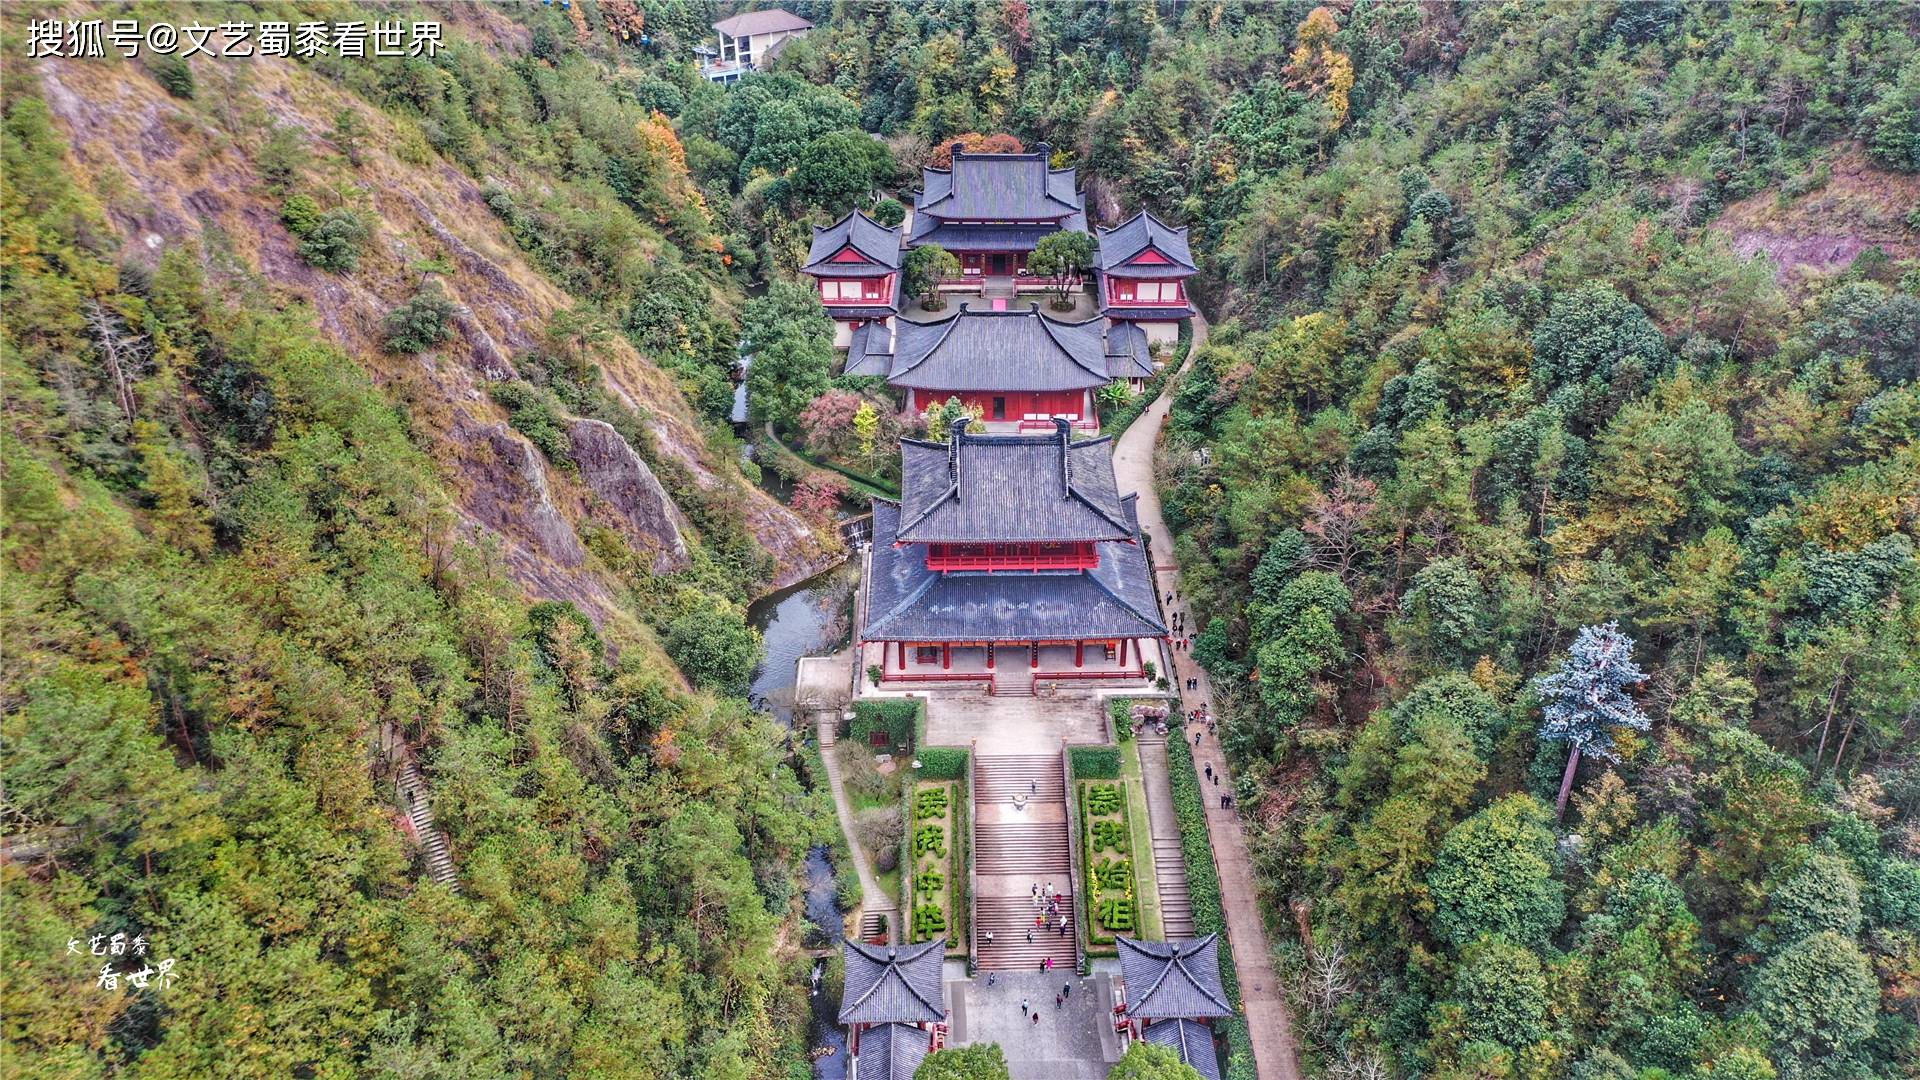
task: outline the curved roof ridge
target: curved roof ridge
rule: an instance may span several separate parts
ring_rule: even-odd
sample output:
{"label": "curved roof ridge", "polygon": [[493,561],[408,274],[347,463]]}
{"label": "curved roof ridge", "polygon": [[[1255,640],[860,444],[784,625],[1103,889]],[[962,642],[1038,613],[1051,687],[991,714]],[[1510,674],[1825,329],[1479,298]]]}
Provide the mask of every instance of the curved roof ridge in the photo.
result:
{"label": "curved roof ridge", "polygon": [[[1103,363],[1098,370],[1080,357],[1078,353],[1059,337],[1058,329],[1072,328],[1077,329],[1086,326],[1092,319],[1072,324],[1054,321],[1041,313],[1037,307],[1028,310],[1038,320],[1048,340],[1073,363],[1092,374],[1104,377],[1108,374]],[[1103,360],[1105,353],[1103,340],[1100,355]]]}
{"label": "curved roof ridge", "polygon": [[[885,956],[873,955],[879,947],[849,940],[845,944],[857,950],[870,961],[884,965],[887,973],[899,980],[913,997],[935,1014],[944,1014],[944,1003],[929,1001],[899,969],[903,963],[920,958],[933,946],[941,943],[937,941],[927,942],[917,951],[905,955],[904,951],[914,946],[886,946],[887,952]],[[887,982],[885,974],[850,1002],[843,1001],[840,1013],[844,1014],[864,1003]]]}
{"label": "curved roof ridge", "polygon": [[[899,367],[890,374],[890,378],[907,374],[922,364],[937,351],[952,333],[962,317],[970,313],[963,303],[958,310],[946,319],[931,323],[920,323],[916,325],[939,327],[939,332],[931,343],[919,356],[910,363]],[[896,364],[900,357],[896,354]]]}
{"label": "curved roof ridge", "polygon": [[[1163,621],[1157,613],[1144,612],[1111,587],[1096,574],[1088,574],[1089,578],[1120,607],[1150,625],[1165,628]],[[1134,541],[1138,544],[1140,534],[1137,519],[1132,510],[1138,499],[1137,493],[1130,493],[1121,497],[1121,503],[1132,522]]]}

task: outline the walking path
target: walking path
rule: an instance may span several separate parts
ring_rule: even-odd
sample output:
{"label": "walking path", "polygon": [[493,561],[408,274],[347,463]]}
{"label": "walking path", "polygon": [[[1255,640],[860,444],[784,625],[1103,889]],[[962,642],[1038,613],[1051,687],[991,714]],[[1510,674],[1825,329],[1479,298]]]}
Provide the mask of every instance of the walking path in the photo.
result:
{"label": "walking path", "polygon": [[[1242,823],[1235,812],[1206,803],[1207,830],[1221,879],[1222,900],[1245,1014],[1260,1080],[1299,1080],[1300,1075],[1294,1044],[1292,1022],[1270,960],[1268,939],[1260,916],[1255,883]],[[1171,610],[1183,610],[1172,537],[1163,520],[1153,473],[1154,452],[1162,425],[1170,409],[1175,380],[1171,379],[1159,398],[1120,436],[1113,455],[1119,490],[1138,493],[1137,514],[1154,560],[1157,592],[1177,596]],[[1212,712],[1211,686],[1206,674],[1184,649],[1172,652],[1178,685],[1189,709],[1197,702]],[[1193,754],[1196,771],[1209,766],[1227,778],[1226,790],[1231,790],[1231,776],[1216,739],[1205,738]],[[1208,327],[1203,316],[1195,315],[1188,365],[1206,343]],[[1197,690],[1184,690],[1188,678],[1197,680]]]}
{"label": "walking path", "polygon": [[882,888],[857,837],[851,805],[846,793],[834,753],[837,712],[829,710],[816,713],[816,729],[818,742],[837,816],[862,888],[863,898],[858,936],[863,939],[871,938],[878,929],[878,916],[884,914],[892,941],[902,940],[896,929],[901,925],[897,904]]}
{"label": "walking path", "polygon": [[1146,794],[1156,883],[1165,939],[1196,937],[1179,824],[1172,797],[1165,737],[1143,730],[1136,738]]}

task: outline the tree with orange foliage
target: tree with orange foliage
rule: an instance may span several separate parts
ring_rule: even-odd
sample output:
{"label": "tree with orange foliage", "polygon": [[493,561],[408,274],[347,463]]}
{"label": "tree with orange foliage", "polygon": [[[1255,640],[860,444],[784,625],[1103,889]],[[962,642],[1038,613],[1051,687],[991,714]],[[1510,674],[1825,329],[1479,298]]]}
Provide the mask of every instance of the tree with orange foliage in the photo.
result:
{"label": "tree with orange foliage", "polygon": [[1019,139],[1009,134],[985,134],[970,132],[957,135],[944,141],[931,152],[929,164],[937,168],[951,168],[954,147],[958,145],[964,151],[972,153],[1021,153],[1024,148]]}
{"label": "tree with orange foliage", "polygon": [[1356,79],[1351,58],[1333,48],[1333,38],[1340,28],[1337,19],[1331,8],[1321,6],[1314,8],[1296,30],[1297,43],[1285,71],[1289,85],[1324,100],[1331,115],[1331,129],[1336,131],[1345,123],[1349,113],[1349,95]]}

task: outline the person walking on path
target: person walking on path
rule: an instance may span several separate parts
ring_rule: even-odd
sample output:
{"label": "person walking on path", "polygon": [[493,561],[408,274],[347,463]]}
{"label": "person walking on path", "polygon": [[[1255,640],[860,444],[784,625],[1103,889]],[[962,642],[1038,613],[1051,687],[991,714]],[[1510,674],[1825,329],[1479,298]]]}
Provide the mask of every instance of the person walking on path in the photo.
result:
{"label": "person walking on path", "polygon": [[1071,989],[1071,984],[1070,982],[1063,985],[1062,996],[1065,998],[1070,999]]}
{"label": "person walking on path", "polygon": [[1040,1018],[1036,1010],[1031,1017],[1033,1026],[1038,1026]]}
{"label": "person walking on path", "polygon": [[1064,999],[1062,995],[1056,993],[1056,1011],[1062,1010],[1064,1003]]}
{"label": "person walking on path", "polygon": [[1028,944],[1032,944],[1034,939],[1033,932],[1030,927],[1026,932],[1026,939]]}
{"label": "person walking on path", "polygon": [[1020,1006],[1023,1016],[1027,1015],[1029,1012],[1029,999],[1023,997],[1020,1002]]}
{"label": "person walking on path", "polygon": [[993,943],[993,931],[987,930],[984,935],[983,948],[991,946]]}
{"label": "person walking on path", "polygon": [[1207,779],[1211,782],[1214,776],[1211,763],[1206,763],[1204,770]]}

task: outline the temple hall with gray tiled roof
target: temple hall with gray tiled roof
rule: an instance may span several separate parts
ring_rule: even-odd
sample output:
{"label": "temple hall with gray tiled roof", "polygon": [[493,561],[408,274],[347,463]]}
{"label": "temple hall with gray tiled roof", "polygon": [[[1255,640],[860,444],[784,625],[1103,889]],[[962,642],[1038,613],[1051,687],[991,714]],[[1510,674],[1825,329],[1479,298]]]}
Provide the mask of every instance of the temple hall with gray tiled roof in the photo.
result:
{"label": "temple hall with gray tiled roof", "polygon": [[1054,431],[1043,435],[971,434],[960,420],[945,444],[913,439],[903,441],[901,516],[897,539],[906,543],[958,542],[1133,541],[1133,527],[1122,504],[1112,466],[1110,437],[1074,441],[1070,425],[1058,421]]}
{"label": "temple hall with gray tiled roof", "polygon": [[1098,254],[1096,260],[1097,299],[1101,314],[1112,320],[1143,327],[1154,344],[1171,344],[1177,337],[1177,323],[1196,314],[1186,293],[1185,281],[1198,272],[1189,247],[1187,229],[1169,227],[1145,209],[1115,228],[1098,230]]}
{"label": "temple hall with gray tiled roof", "polygon": [[919,1066],[930,1053],[931,1041],[929,1030],[912,1025],[899,1023],[886,1023],[859,1033],[855,1058],[858,1080],[912,1080]]}
{"label": "temple hall with gray tiled roof", "polygon": [[[903,439],[902,503],[873,503],[873,544],[868,553],[857,639],[882,643],[882,681],[987,680],[996,693],[1029,693],[1038,682],[1099,678],[1129,685],[1149,681],[1145,661],[1154,639],[1166,637],[1133,497],[1117,494],[1109,438],[1075,440],[1065,420],[1047,435],[969,434],[962,419],[944,443]],[[996,662],[1016,648],[1026,663]]]}
{"label": "temple hall with gray tiled roof", "polygon": [[[828,226],[815,226],[807,260],[801,269],[803,273],[837,276],[880,275],[899,269],[901,261],[901,228],[882,226],[862,211],[854,210]],[[836,255],[849,248],[864,258],[865,262],[832,261]]]}
{"label": "temple hall with gray tiled roof", "polygon": [[921,190],[913,194],[913,212],[906,243],[909,248],[935,244],[952,252],[960,259],[963,278],[981,280],[1021,275],[1040,240],[1054,232],[1088,230],[1084,196],[1078,189],[1077,170],[1051,168],[1051,147],[1043,142],[1027,153],[974,153],[956,148],[950,168],[923,167]]}
{"label": "temple hall with gray tiled roof", "polygon": [[871,945],[847,939],[844,943],[845,983],[839,1019],[844,1024],[929,1023],[945,1021],[942,972],[944,941],[934,941],[911,945]]}
{"label": "temple hall with gray tiled roof", "polygon": [[1233,1014],[1221,980],[1217,934],[1200,938],[1160,942],[1118,937],[1117,944],[1126,994],[1126,1016],[1145,1020],[1215,1018]]}
{"label": "temple hall with gray tiled roof", "polygon": [[1169,1019],[1157,1021],[1146,1026],[1141,1037],[1146,1042],[1166,1047],[1174,1052],[1181,1062],[1192,1067],[1206,1080],[1220,1080],[1219,1057],[1214,1043],[1212,1029],[1204,1023],[1185,1019]]}

